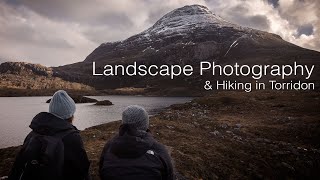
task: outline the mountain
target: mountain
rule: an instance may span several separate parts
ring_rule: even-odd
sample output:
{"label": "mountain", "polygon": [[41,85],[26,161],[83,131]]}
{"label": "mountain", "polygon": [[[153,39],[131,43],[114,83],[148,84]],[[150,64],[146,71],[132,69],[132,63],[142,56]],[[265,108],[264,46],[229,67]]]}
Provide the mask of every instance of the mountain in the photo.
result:
{"label": "mountain", "polygon": [[100,61],[110,61],[117,58],[137,56],[137,55],[156,54],[161,54],[169,56],[176,53],[165,52],[166,50],[179,49],[180,53],[182,51],[188,52],[188,48],[194,48],[195,51],[188,53],[189,58],[200,60],[215,57],[221,57],[225,55],[228,49],[234,42],[238,42],[238,49],[242,49],[245,47],[255,48],[288,47],[295,47],[294,45],[282,40],[280,36],[236,25],[229,22],[214,14],[206,7],[198,5],[191,6],[186,6],[175,10],[167,14],[159,20],[151,27],[141,33],[131,37],[121,42],[109,43],[105,43],[101,45],[90,54],[85,60],[85,62]]}
{"label": "mountain", "polygon": [[9,95],[15,92],[6,93],[5,90],[6,88],[8,91],[21,90],[29,90],[28,94],[32,95],[32,90],[45,90],[68,89],[85,91],[89,91],[93,88],[83,84],[73,82],[69,82],[62,79],[58,77],[54,77],[52,68],[49,68],[38,64],[34,64],[22,62],[6,62],[1,64],[0,65],[0,87],[1,91],[0,96],[5,95],[5,96]]}
{"label": "mountain", "polygon": [[[231,64],[237,62],[241,64],[286,64],[295,61],[309,65],[314,64],[319,65],[320,52],[305,49],[285,41],[278,35],[246,27],[243,27],[227,21],[210,11],[207,7],[199,5],[191,5],[179,8],[172,11],[160,18],[153,26],[146,30],[123,41],[103,43],[98,47],[82,62],[54,68],[56,75],[70,81],[85,83],[93,86],[99,89],[125,87],[150,87],[160,89],[166,89],[175,87],[192,88],[196,85],[203,84],[206,78],[212,79],[217,77],[207,76],[202,77],[195,75],[191,77],[180,77],[173,80],[161,77],[92,77],[92,61],[96,62],[98,70],[102,71],[105,64],[129,64],[135,61],[140,64],[148,65],[153,64],[159,65],[166,64],[190,64],[197,67],[200,61],[208,60],[217,62],[220,64]],[[319,72],[315,72],[314,79],[319,80]]]}

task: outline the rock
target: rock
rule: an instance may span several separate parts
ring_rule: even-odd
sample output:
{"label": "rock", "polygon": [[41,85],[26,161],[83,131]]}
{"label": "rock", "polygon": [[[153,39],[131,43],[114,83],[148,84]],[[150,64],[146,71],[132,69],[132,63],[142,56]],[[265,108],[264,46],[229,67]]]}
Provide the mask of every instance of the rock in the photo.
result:
{"label": "rock", "polygon": [[232,137],[234,138],[233,139],[241,141],[243,140],[242,137],[236,135]]}
{"label": "rock", "polygon": [[295,155],[299,155],[299,153],[297,149],[293,147],[289,147],[288,149]]}
{"label": "rock", "polygon": [[241,128],[243,126],[239,123],[237,124],[235,124],[235,128]]}
{"label": "rock", "polygon": [[174,127],[172,126],[167,125],[166,127],[169,129],[174,129]]}
{"label": "rock", "polygon": [[240,128],[235,128],[232,130],[234,134],[240,134],[241,132]]}
{"label": "rock", "polygon": [[[78,95],[70,95],[70,96],[75,102],[76,103],[91,103],[98,102],[96,99],[90,98],[84,96]],[[50,103],[51,99],[50,99],[46,101],[46,103]]]}
{"label": "rock", "polygon": [[295,171],[295,169],[290,165],[284,162],[281,163],[282,167],[286,167],[285,168],[291,171]]}
{"label": "rock", "polygon": [[215,130],[216,131],[210,132],[210,133],[216,136],[221,137],[222,135],[219,131]]}
{"label": "rock", "polygon": [[220,127],[224,129],[228,128],[228,125],[225,123],[221,124]]}
{"label": "rock", "polygon": [[266,143],[271,143],[271,140],[270,140],[266,138],[265,138],[262,140]]}
{"label": "rock", "polygon": [[201,125],[197,122],[195,121],[192,123],[196,126],[200,126]]}
{"label": "rock", "polygon": [[104,106],[109,106],[114,104],[110,101],[108,100],[102,100],[104,101],[99,101],[95,103],[95,105]]}

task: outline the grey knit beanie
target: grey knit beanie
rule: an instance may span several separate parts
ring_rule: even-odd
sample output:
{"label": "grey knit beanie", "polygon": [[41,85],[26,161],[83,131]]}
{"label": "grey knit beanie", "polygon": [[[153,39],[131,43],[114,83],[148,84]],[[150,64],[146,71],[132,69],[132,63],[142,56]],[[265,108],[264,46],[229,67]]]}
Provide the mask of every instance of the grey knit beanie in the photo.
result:
{"label": "grey knit beanie", "polygon": [[49,113],[53,114],[56,116],[61,118],[62,119],[67,119],[73,116],[75,112],[76,108],[74,100],[64,91],[62,90],[60,90],[56,92],[55,93],[51,99],[49,107]]}
{"label": "grey knit beanie", "polygon": [[133,105],[129,106],[123,111],[122,116],[122,124],[129,124],[139,130],[147,130],[149,127],[149,118],[148,114],[144,108],[140,106],[136,105]]}

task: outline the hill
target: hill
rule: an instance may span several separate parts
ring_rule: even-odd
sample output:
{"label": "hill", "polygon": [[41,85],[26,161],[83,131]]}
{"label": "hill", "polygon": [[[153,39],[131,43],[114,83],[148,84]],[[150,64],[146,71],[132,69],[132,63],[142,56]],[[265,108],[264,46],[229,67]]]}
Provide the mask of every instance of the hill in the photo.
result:
{"label": "hill", "polygon": [[6,62],[1,64],[0,65],[0,96],[4,96],[37,95],[51,95],[55,90],[62,89],[66,89],[74,91],[89,92],[95,90],[91,87],[80,83],[72,82],[67,81],[55,76],[52,69],[38,64],[34,64],[21,62]]}

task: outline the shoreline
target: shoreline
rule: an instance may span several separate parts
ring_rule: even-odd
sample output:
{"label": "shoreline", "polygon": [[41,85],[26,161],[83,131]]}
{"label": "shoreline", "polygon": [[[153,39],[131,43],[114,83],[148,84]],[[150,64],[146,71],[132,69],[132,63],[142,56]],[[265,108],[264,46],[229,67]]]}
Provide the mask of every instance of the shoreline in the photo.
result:
{"label": "shoreline", "polygon": [[[68,92],[69,94],[87,96],[100,96],[115,95],[119,95],[126,96],[124,95],[132,96],[136,96],[159,97],[196,97],[203,96],[204,92],[199,91],[195,91],[185,88],[169,88],[165,89],[157,88],[141,88],[127,87],[122,88],[113,89],[95,90],[83,90],[69,89],[61,88]],[[48,96],[52,96],[56,91],[61,89],[28,89],[10,88],[6,88],[0,87],[0,97],[29,97]]]}
{"label": "shoreline", "polygon": [[[211,96],[196,98],[192,102],[170,106],[150,118],[150,128],[153,135],[158,141],[166,145],[170,152],[180,179],[246,179],[250,178],[265,179],[281,178],[302,179],[308,179],[320,177],[320,147],[318,143],[320,139],[320,113],[318,112],[320,93],[316,92],[308,93],[291,92],[283,93],[258,92],[250,94],[235,92],[220,92]],[[90,172],[94,179],[98,179],[98,163],[100,154],[105,143],[118,132],[120,120],[84,129],[81,133],[91,164]],[[0,150],[0,177],[6,176],[19,147],[11,147]]]}
{"label": "shoreline", "polygon": [[[117,121],[121,118],[121,111],[118,109],[125,108],[127,103],[128,99],[132,100],[131,103],[142,103],[148,110],[150,118],[151,117],[156,115],[163,111],[171,105],[173,104],[189,102],[194,98],[190,97],[159,97],[139,96],[129,95],[125,96],[119,95],[111,95],[107,96],[85,96],[93,99],[99,102],[103,100],[110,99],[113,101],[117,101],[115,105],[106,106],[102,105],[95,105],[95,102],[76,103],[78,107],[78,111],[75,115],[82,120],[76,119],[75,122],[75,126],[81,131],[82,131],[91,127],[110,122]],[[23,133],[17,131],[16,128],[12,128],[3,132],[2,135],[2,139],[4,140],[0,145],[0,149],[18,146],[22,144],[25,137],[31,130],[28,126],[29,126],[32,119],[39,112],[34,108],[32,109],[25,109],[25,112],[21,112],[22,114],[29,111],[28,110],[32,111],[33,116],[29,113],[30,116],[23,118],[23,124],[20,123],[19,125],[24,127]],[[35,97],[0,97],[3,102],[14,102],[9,106],[15,106],[15,104],[19,104],[27,102],[31,102],[32,106],[41,104],[43,111],[47,112],[47,108],[49,104],[46,101],[51,99],[52,96],[37,96]],[[6,123],[3,125],[10,124],[10,119],[18,119],[22,117],[20,116],[10,115],[10,111],[5,111],[3,115],[7,117],[7,119],[3,119]],[[96,116],[99,118],[91,118],[89,123],[86,119],[91,117],[86,115],[86,111],[91,112],[92,115],[96,115],[94,113],[100,113]],[[109,115],[102,112],[100,114],[101,109],[103,112],[104,110],[112,114]],[[77,97],[72,97],[76,102]],[[7,104],[1,103],[4,107]],[[32,102],[38,102],[35,104]]]}

